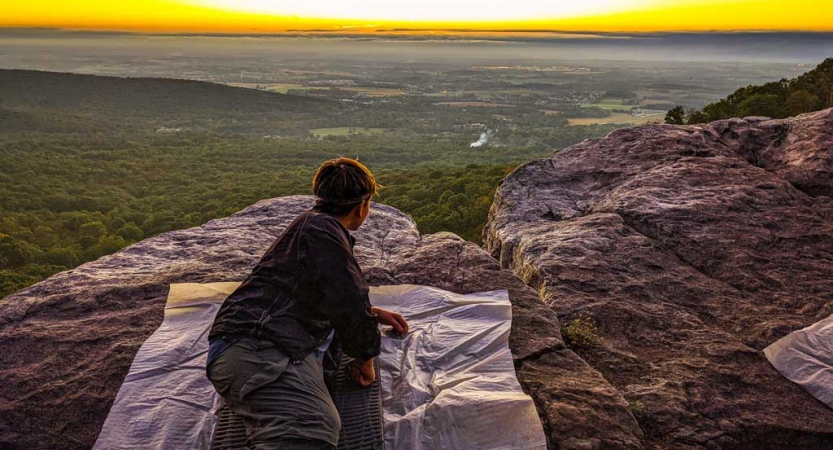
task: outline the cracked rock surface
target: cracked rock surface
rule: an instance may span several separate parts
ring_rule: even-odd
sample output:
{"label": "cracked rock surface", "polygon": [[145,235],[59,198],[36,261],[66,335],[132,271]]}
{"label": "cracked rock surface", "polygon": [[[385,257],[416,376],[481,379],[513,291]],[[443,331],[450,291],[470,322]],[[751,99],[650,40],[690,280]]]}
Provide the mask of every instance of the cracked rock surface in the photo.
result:
{"label": "cracked rock surface", "polygon": [[587,312],[597,321],[600,342],[581,356],[627,399],[643,433],[642,446],[652,449],[833,449],[833,411],[782,377],[769,364],[760,350],[787,334],[833,314],[833,109],[782,120],[759,118],[732,119],[699,126],[652,125],[616,131],[603,139],[589,140],[517,169],[499,187],[484,234],[487,251],[531,286],[563,322]]}
{"label": "cracked rock surface", "polygon": [[[264,200],[228,218],[211,221],[200,227],[165,233],[48,279],[0,301],[0,446],[3,450],[43,448],[88,449],[93,444],[119,388],[140,345],[161,323],[169,283],[240,281],[291,220],[312,205],[312,197],[299,196]],[[374,204],[372,215],[357,234],[356,254],[371,285],[408,283],[432,286],[461,293],[507,289],[513,304],[513,321],[510,339],[519,381],[536,403],[552,449],[641,449],[642,433],[621,391],[564,345],[555,313],[540,300],[538,293],[510,271],[504,269],[480,247],[447,232],[420,236],[412,220],[393,208]]]}

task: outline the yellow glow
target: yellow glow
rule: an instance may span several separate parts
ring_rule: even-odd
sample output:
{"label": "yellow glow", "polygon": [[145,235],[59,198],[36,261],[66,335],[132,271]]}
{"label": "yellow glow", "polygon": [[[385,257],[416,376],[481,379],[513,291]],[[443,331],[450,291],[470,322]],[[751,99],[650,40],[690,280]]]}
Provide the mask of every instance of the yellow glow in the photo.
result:
{"label": "yellow glow", "polygon": [[[691,0],[675,2],[673,6],[657,7],[587,18],[601,30],[632,31],[640,32],[685,30],[690,31],[771,30],[794,31],[833,31],[833,0],[740,0],[722,1],[718,0],[702,1]],[[564,26],[570,28],[579,28],[586,23],[579,19],[561,21]]]}
{"label": "yellow glow", "polygon": [[650,5],[652,0],[598,0],[564,1],[514,0],[510,2],[503,0],[431,0],[409,1],[374,0],[236,0],[194,0],[189,3],[221,9],[262,14],[316,18],[429,23],[446,22],[494,22],[548,18],[557,18],[589,16],[616,11],[625,11]]}
{"label": "yellow glow", "polygon": [[278,33],[290,30],[336,30],[356,32],[370,32],[381,29],[404,28],[414,30],[441,29],[500,30],[542,30],[614,32],[741,30],[833,31],[833,0],[511,0],[426,0],[418,1],[373,0],[93,0],[0,0],[0,27],[46,27],[142,31],[253,33]]}

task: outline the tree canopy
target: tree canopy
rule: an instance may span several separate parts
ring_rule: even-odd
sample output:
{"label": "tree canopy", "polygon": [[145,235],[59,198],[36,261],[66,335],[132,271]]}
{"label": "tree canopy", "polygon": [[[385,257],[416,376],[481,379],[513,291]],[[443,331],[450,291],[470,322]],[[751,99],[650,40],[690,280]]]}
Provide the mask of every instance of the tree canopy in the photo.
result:
{"label": "tree canopy", "polygon": [[[0,70],[0,275],[0,298],[55,273],[104,256],[158,233],[201,225],[211,219],[225,217],[264,198],[310,193],[310,179],[322,160],[342,156],[357,157],[371,168],[385,188],[376,199],[413,216],[421,232],[450,231],[478,243],[497,183],[514,167],[590,137],[600,137],[618,127],[611,125],[569,126],[564,114],[547,114],[535,108],[453,108],[433,105],[434,100],[410,99],[406,105],[382,102],[366,105],[314,99],[190,81],[118,78]],[[492,130],[489,145],[474,150],[468,145],[486,130]]]}
{"label": "tree canopy", "polygon": [[[796,78],[789,80],[785,79],[760,85],[747,86],[739,89],[724,99],[706,106],[701,110],[691,110],[686,113],[684,122],[690,124],[704,123],[736,117],[761,116],[773,118],[783,118],[833,107],[833,58],[829,58],[810,71]],[[674,120],[677,120],[680,107],[676,106]]]}

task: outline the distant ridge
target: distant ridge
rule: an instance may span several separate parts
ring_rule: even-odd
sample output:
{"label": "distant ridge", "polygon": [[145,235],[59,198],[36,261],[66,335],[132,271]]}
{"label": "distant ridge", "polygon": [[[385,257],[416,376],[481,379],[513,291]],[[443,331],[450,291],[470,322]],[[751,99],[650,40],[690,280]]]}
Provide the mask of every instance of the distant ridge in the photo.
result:
{"label": "distant ridge", "polygon": [[315,114],[338,107],[334,102],[306,97],[269,92],[198,81],[157,78],[130,78],[23,70],[0,70],[0,126],[0,132],[32,131],[55,132],[99,132],[144,129],[153,131],[158,127],[197,129],[209,128],[231,131],[245,131],[298,115]]}

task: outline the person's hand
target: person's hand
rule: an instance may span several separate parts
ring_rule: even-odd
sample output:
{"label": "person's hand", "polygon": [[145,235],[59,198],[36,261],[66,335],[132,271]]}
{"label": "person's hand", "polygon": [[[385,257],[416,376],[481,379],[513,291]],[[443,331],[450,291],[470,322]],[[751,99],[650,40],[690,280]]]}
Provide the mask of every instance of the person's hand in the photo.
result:
{"label": "person's hand", "polygon": [[378,322],[384,325],[391,326],[395,331],[401,335],[405,335],[408,331],[409,327],[405,319],[401,314],[388,310],[372,306],[371,311],[378,316]]}
{"label": "person's hand", "polygon": [[357,360],[351,361],[345,368],[346,372],[357,385],[364,387],[369,387],[375,380],[376,375],[374,365],[373,359],[364,362]]}

